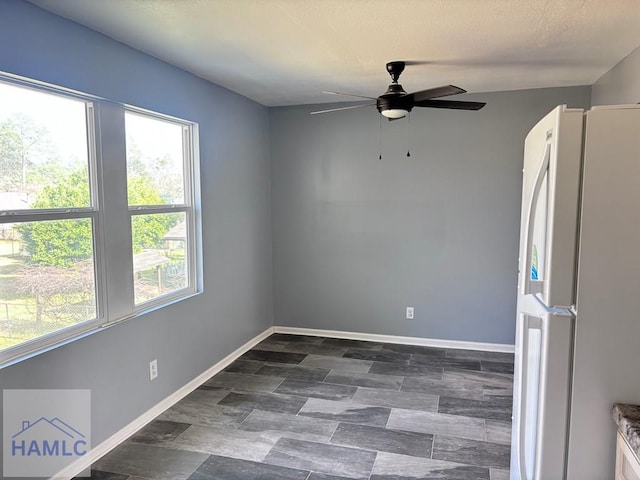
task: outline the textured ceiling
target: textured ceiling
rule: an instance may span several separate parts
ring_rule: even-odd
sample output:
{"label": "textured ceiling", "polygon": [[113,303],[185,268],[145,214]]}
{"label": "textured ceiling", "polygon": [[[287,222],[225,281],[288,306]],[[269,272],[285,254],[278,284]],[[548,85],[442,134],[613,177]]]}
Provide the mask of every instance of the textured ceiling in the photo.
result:
{"label": "textured ceiling", "polygon": [[385,63],[392,60],[411,60],[425,63],[407,67],[400,81],[408,92],[450,83],[474,92],[591,84],[640,44],[640,0],[29,0],[34,4],[105,34],[117,40],[269,106],[336,101],[337,97],[320,94],[325,89],[375,96],[382,94],[390,80],[385,70]]}

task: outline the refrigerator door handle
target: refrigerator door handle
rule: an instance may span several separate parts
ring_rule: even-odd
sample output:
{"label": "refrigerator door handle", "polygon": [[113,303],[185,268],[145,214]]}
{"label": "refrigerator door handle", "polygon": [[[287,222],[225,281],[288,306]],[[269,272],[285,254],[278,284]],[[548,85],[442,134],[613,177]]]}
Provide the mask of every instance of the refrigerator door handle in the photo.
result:
{"label": "refrigerator door handle", "polygon": [[526,476],[525,456],[524,452],[525,438],[526,394],[526,390],[524,387],[527,376],[527,363],[526,359],[528,356],[527,333],[528,325],[527,316],[523,318],[523,338],[521,350],[520,377],[520,384],[519,388],[520,398],[520,411],[518,421],[518,429],[517,444],[519,480],[528,480]]}
{"label": "refrigerator door handle", "polygon": [[550,158],[551,146],[548,142],[545,148],[544,158],[537,173],[535,182],[528,210],[527,225],[526,247],[524,271],[523,294],[525,295],[539,293],[543,293],[543,288],[544,280],[531,280],[531,274],[533,249],[534,223],[538,201],[541,189],[550,164]]}
{"label": "refrigerator door handle", "polygon": [[533,380],[529,378],[528,363],[530,353],[529,348],[529,338],[530,330],[537,330],[542,331],[542,322],[537,318],[524,315],[523,317],[522,344],[520,364],[521,371],[520,376],[520,410],[518,422],[518,434],[517,438],[518,444],[517,449],[520,480],[534,480],[527,476],[526,453],[526,422],[528,410],[527,409],[527,402],[528,392],[524,385]]}

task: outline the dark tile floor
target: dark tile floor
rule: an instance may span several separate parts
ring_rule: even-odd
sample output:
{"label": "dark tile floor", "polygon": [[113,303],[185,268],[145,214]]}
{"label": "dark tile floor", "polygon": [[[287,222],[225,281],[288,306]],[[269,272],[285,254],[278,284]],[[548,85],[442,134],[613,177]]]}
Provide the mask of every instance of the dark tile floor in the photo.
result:
{"label": "dark tile floor", "polygon": [[513,361],[512,354],[434,348],[305,336],[275,334],[247,353],[100,460],[94,465],[93,478],[106,480],[179,479],[200,480],[337,480],[346,479],[389,480],[443,479],[454,480],[508,480]]}

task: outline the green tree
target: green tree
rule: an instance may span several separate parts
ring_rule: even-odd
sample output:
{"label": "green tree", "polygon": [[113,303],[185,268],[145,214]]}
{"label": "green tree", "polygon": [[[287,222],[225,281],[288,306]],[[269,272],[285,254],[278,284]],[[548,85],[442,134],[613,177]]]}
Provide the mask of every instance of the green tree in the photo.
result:
{"label": "green tree", "polygon": [[[78,261],[90,258],[92,254],[92,227],[90,219],[67,220],[25,223],[17,227],[22,239],[24,247],[29,255],[29,262],[65,268],[70,267]],[[56,185],[50,185],[45,187],[38,196],[31,208],[39,209],[86,206],[90,205],[88,184],[85,172],[77,171],[69,175]]]}
{"label": "green tree", "polygon": [[[35,222],[21,224],[17,227],[30,263],[48,265],[67,269],[80,261],[90,258],[93,250],[92,225],[89,219]],[[79,170],[62,178],[59,183],[45,187],[38,196],[32,208],[53,208],[86,206],[90,204],[86,171]],[[163,237],[176,222],[175,215],[135,215],[132,219],[133,241],[134,253],[138,253],[145,248],[160,248]],[[135,176],[129,179],[129,201],[131,205],[146,205],[159,203],[160,196],[145,177]]]}
{"label": "green tree", "polygon": [[[132,229],[133,253],[139,253],[146,248],[156,248],[160,247],[162,243],[162,239],[166,234],[177,222],[177,216],[169,214],[144,214],[132,216]],[[162,198],[158,191],[153,187],[149,178],[145,176],[135,175],[128,177],[128,197],[129,205],[135,206],[150,205],[159,205],[163,204]]]}

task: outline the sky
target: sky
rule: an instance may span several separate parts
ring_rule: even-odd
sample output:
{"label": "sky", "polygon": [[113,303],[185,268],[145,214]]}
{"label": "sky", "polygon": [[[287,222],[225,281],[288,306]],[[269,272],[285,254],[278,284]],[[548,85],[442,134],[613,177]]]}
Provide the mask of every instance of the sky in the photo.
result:
{"label": "sky", "polygon": [[[75,99],[12,84],[0,82],[0,123],[17,114],[22,114],[31,118],[39,125],[46,129],[54,148],[61,157],[83,162],[87,162],[86,124],[85,101]],[[127,112],[126,119],[127,134],[134,136],[137,143],[146,156],[155,158],[168,155],[181,161],[182,151],[182,136],[180,126],[172,123]]]}
{"label": "sky", "polygon": [[[0,123],[18,115],[29,117],[40,127],[44,128],[47,133],[46,147],[62,165],[70,166],[88,164],[87,145],[86,104],[83,100],[0,81]],[[133,140],[142,154],[142,161],[152,168],[154,158],[171,158],[170,165],[157,174],[175,175],[182,171],[182,126],[172,122],[127,110],[125,114],[125,123],[127,138]],[[38,154],[28,159],[33,162],[39,162]]]}
{"label": "sky", "polygon": [[61,159],[68,159],[68,163],[87,162],[85,103],[81,101],[41,92],[23,87],[0,82],[0,123],[17,114],[22,114],[31,118],[39,125],[46,129],[53,148],[59,153]]}
{"label": "sky", "polygon": [[133,137],[138,147],[143,153],[146,158],[161,158],[167,155],[175,161],[182,162],[182,129],[179,125],[147,116],[134,113],[129,111],[125,113],[125,121],[127,136]]}

